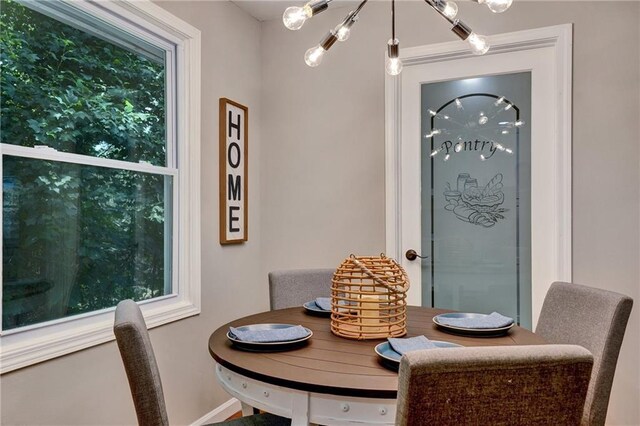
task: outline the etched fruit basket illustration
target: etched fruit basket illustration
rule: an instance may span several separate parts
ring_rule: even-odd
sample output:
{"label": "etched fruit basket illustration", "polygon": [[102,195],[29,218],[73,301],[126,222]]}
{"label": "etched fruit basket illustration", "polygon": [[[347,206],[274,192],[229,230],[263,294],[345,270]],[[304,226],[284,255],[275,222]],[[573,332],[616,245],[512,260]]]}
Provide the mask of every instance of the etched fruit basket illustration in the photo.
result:
{"label": "etched fruit basket illustration", "polygon": [[452,190],[448,182],[444,194],[447,201],[445,209],[454,213],[458,219],[476,225],[482,226],[486,228],[492,227],[500,220],[505,219],[504,213],[509,211],[501,207],[504,202],[503,183],[502,185],[503,175],[500,173],[496,174],[483,188],[478,188],[477,179],[472,179],[468,173],[462,173],[458,175],[457,190]]}

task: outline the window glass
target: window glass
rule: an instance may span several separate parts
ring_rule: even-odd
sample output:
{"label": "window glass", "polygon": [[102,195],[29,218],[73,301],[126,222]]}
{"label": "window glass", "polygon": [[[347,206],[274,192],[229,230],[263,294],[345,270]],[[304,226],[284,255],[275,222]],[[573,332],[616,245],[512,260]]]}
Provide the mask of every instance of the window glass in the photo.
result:
{"label": "window glass", "polygon": [[144,300],[171,293],[171,177],[123,170],[8,156],[3,156],[3,329],[9,329],[111,307],[124,299]]}
{"label": "window glass", "polygon": [[[67,13],[65,23],[31,9],[14,1],[3,1],[0,16],[0,41],[2,69],[1,83],[1,128],[0,139],[2,143],[32,147],[42,144],[60,151],[108,159],[147,163],[160,166],[166,166],[165,79],[165,52],[127,34],[113,35],[119,31],[95,19],[87,24],[89,18],[76,11]],[[58,2],[45,2],[42,7],[50,7]]]}

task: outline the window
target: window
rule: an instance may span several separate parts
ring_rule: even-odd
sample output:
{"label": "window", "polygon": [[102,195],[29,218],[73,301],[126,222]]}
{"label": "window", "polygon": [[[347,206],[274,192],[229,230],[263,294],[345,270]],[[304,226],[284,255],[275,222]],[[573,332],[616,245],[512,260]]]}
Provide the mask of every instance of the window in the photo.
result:
{"label": "window", "polygon": [[[113,308],[120,300],[130,298],[140,302],[151,326],[199,313],[199,129],[198,98],[199,32],[150,3],[29,2],[5,0],[0,14],[1,78],[1,123],[0,134],[3,184],[2,343],[2,372],[111,339]],[[141,17],[153,16],[153,25]]]}

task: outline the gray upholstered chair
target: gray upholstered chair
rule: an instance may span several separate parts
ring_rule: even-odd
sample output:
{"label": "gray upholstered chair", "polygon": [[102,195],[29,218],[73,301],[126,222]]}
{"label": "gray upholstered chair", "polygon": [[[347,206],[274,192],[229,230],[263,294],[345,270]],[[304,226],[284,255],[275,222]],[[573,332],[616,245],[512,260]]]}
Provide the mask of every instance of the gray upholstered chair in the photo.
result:
{"label": "gray upholstered chair", "polygon": [[624,295],[608,291],[565,282],[557,282],[552,284],[545,298],[535,333],[541,335],[548,343],[581,345],[594,355],[594,364],[582,421],[582,425],[604,425],[617,361],[624,334],[633,303],[632,299]]}
{"label": "gray upholstered chair", "polygon": [[[114,332],[128,379],[139,425],[144,426],[169,426],[161,381],[158,368],[144,318],[137,304],[131,300],[124,300],[117,305],[115,313]],[[290,425],[291,420],[268,414],[261,414],[228,421],[223,424],[227,425]]]}
{"label": "gray upholstered chair", "polygon": [[541,345],[537,346],[512,346],[434,349],[406,353],[400,361],[398,401],[396,426],[447,425],[578,425],[581,419],[593,361],[592,355],[584,348],[574,345]]}
{"label": "gray upholstered chair", "polygon": [[270,306],[272,310],[300,306],[304,303],[319,297],[326,297],[330,296],[331,282],[335,269],[303,269],[299,270],[291,270],[273,271],[268,274],[269,282]]}

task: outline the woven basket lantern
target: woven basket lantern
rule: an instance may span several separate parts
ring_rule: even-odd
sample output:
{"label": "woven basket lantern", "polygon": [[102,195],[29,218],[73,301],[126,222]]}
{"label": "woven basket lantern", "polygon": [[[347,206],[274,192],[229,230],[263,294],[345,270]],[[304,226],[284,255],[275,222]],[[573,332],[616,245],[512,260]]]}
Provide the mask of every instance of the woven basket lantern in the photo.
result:
{"label": "woven basket lantern", "polygon": [[406,294],[409,287],[409,280],[405,271],[396,261],[382,254],[378,256],[358,256],[352,255],[343,261],[334,274],[332,281],[331,297],[332,301],[331,330],[336,335],[347,338],[360,340],[371,339],[383,339],[389,337],[399,337],[406,334]]}

